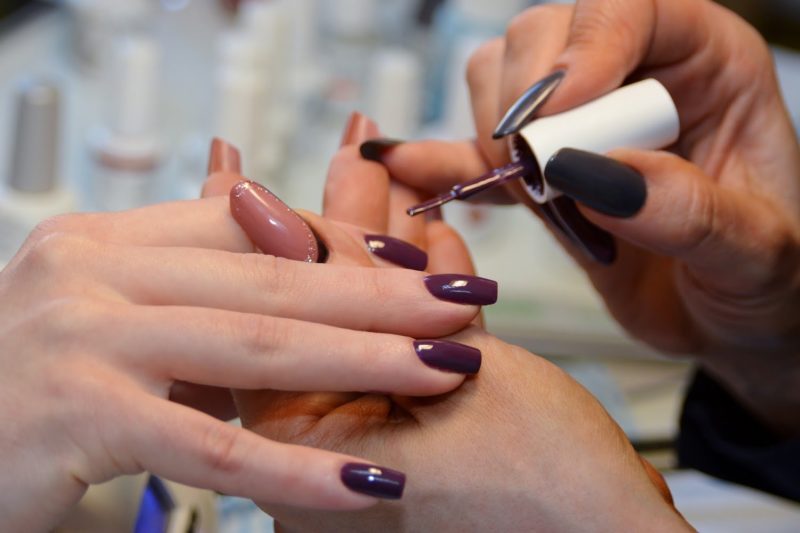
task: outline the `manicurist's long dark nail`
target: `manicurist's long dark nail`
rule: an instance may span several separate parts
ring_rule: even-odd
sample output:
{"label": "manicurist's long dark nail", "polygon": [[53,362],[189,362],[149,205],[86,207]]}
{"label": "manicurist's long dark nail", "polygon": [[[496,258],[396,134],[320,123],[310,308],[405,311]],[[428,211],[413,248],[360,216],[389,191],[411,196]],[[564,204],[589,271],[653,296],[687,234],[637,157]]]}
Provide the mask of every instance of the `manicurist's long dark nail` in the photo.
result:
{"label": "manicurist's long dark nail", "polygon": [[568,148],[564,148],[555,153],[545,166],[544,176],[548,184],[570,197],[601,213],[615,217],[626,218],[633,216],[643,207],[647,196],[646,184],[643,176],[633,168],[607,157],[594,153]]}
{"label": "manicurist's long dark nail", "polygon": [[404,141],[395,139],[385,138],[379,138],[366,141],[360,145],[360,151],[361,155],[364,159],[377,162],[381,162],[383,155],[393,148],[403,143]]}
{"label": "manicurist's long dark nail", "polygon": [[456,303],[476,305],[493,305],[497,300],[498,287],[495,281],[481,277],[458,274],[438,274],[427,276],[424,281],[427,288],[432,295],[440,299]]}
{"label": "manicurist's long dark nail", "polygon": [[427,265],[428,257],[424,251],[409,243],[402,240],[383,235],[366,235],[364,238],[370,252],[383,259],[389,261],[405,268],[421,271],[425,270]]}
{"label": "manicurist's long dark nail", "polygon": [[578,248],[588,257],[597,262],[604,265],[611,265],[616,260],[616,242],[611,234],[589,221],[578,209],[574,200],[565,196],[560,196],[540,206],[547,219],[559,230]]}
{"label": "manicurist's long dark nail", "polygon": [[532,120],[536,113],[553,93],[564,77],[566,71],[558,70],[534,84],[511,106],[494,131],[492,137],[498,139],[516,133]]}
{"label": "manicurist's long dark nail", "polygon": [[482,358],[480,350],[466,345],[449,341],[437,340],[415,340],[414,345],[416,353],[425,364],[431,367],[450,372],[465,374],[476,374],[480,369]]}
{"label": "manicurist's long dark nail", "polygon": [[375,465],[356,463],[346,463],[341,468],[340,477],[343,484],[352,491],[383,499],[401,499],[406,478],[404,473]]}

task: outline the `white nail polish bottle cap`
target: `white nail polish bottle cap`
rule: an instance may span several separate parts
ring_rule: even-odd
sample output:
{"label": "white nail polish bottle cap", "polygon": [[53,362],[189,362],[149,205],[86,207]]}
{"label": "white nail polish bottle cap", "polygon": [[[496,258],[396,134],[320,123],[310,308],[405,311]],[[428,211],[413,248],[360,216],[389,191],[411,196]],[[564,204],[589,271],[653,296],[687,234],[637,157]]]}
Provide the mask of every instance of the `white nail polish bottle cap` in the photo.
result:
{"label": "white nail polish bottle cap", "polygon": [[528,193],[537,203],[544,203],[560,195],[559,191],[548,185],[544,176],[544,169],[551,157],[561,148],[570,148],[603,154],[618,148],[630,148],[650,150],[665,148],[677,141],[680,131],[679,117],[675,104],[664,86],[654,79],[647,79],[618,89],[593,101],[559,114],[536,119],[511,138],[510,143],[512,156],[516,161],[522,156],[520,143],[529,150],[536,160],[540,173],[525,184]]}

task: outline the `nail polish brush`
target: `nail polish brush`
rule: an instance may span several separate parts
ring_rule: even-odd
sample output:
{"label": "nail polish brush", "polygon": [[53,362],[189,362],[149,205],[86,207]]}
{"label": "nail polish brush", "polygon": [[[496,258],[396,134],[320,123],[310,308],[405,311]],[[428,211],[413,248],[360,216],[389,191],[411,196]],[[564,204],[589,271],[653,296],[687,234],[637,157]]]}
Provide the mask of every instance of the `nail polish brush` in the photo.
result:
{"label": "nail polish brush", "polygon": [[455,185],[448,191],[406,210],[411,217],[443,205],[455,199],[464,200],[490,189],[510,182],[516,179],[522,179],[536,171],[530,159],[522,159],[494,169],[479,177],[464,183]]}
{"label": "nail polish brush", "polygon": [[409,215],[414,216],[457,199],[466,199],[519,178],[530,198],[542,205],[560,196],[561,192],[548,184],[546,177],[546,166],[552,156],[562,148],[573,148],[602,154],[617,148],[661,149],[676,142],[680,131],[678,112],[667,90],[655,79],[647,79],[621,88],[586,104],[564,112],[532,121],[510,137],[509,146],[513,163],[491,171],[475,179],[455,186],[447,192],[407,210]]}
{"label": "nail polish brush", "polygon": [[519,178],[523,189],[541,207],[540,214],[588,257],[601,264],[611,264],[617,255],[613,236],[590,222],[580,213],[573,198],[565,196],[547,181],[547,167],[552,157],[565,147],[602,154],[616,148],[660,149],[676,142],[680,130],[677,110],[668,92],[658,81],[649,79],[623,87],[591,102],[562,113],[528,122],[533,101],[540,105],[560,82],[563,72],[544,79],[525,94],[512,108],[499,126],[499,136],[507,136],[513,163],[489,172],[475,179],[455,186],[447,192],[406,211],[412,216],[440,206],[455,199],[465,199]]}

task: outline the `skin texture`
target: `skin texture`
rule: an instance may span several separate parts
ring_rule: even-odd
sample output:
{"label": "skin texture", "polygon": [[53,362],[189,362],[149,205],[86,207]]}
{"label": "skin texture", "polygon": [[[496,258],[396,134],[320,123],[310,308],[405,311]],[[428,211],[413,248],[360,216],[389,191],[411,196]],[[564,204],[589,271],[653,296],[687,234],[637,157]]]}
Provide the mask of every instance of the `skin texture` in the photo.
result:
{"label": "skin texture", "polygon": [[[661,476],[644,466],[620,429],[587,391],[554,365],[522,349],[499,341],[476,325],[446,339],[474,346],[483,352],[482,370],[452,393],[418,401],[405,396],[349,393],[284,393],[272,391],[236,391],[236,403],[245,426],[271,439],[354,453],[370,458],[389,458],[409,475],[406,490],[400,502],[382,503],[366,512],[316,513],[259,501],[262,508],[278,519],[280,531],[368,532],[457,531],[485,530],[504,531],[653,530],[675,531],[690,530],[653,482]],[[403,209],[419,200],[418,194],[403,186],[389,181],[387,171],[379,164],[361,159],[355,147],[345,146],[334,159],[329,172],[325,198],[325,216],[414,243],[429,253],[428,271],[475,273],[468,253],[459,236],[443,222],[407,217]],[[383,205],[375,210],[375,198]]]}
{"label": "skin texture", "polygon": [[[478,307],[438,301],[424,288],[424,273],[397,269],[378,277],[360,229],[315,217],[314,226],[330,248],[329,265],[306,264],[254,253],[253,245],[231,216],[226,197],[154,206],[128,212],[63,216],[41,223],[0,276],[0,442],[2,531],[50,531],[91,484],[146,470],[179,482],[263,501],[329,509],[361,509],[378,501],[348,490],[339,480],[340,467],[347,462],[365,462],[363,458],[277,443],[211,417],[225,413],[230,397],[213,388],[297,390],[384,391],[435,396],[459,386],[464,376],[429,368],[415,354],[411,332],[434,338],[461,330],[477,315]],[[391,292],[396,312],[384,312],[384,295]]]}
{"label": "skin texture", "polygon": [[[510,24],[505,37],[487,43],[472,57],[467,74],[478,135],[477,141],[450,143],[431,141],[401,144],[382,156],[393,177],[432,195],[509,160],[504,141],[491,141],[491,133],[507,108],[532,84],[557,68],[567,71],[564,80],[541,111],[542,115],[557,113],[600,96],[631,80],[652,77],[662,82],[674,97],[681,118],[681,138],[670,151],[617,150],[608,155],[644,174],[649,194],[642,210],[630,219],[613,218],[580,205],[582,214],[617,237],[620,255],[612,267],[591,264],[557,235],[586,272],[614,317],[631,335],[666,353],[692,356],[776,432],[789,436],[800,434],[800,274],[800,149],[780,94],[768,48],[756,31],[728,10],[707,0],[579,0],[575,6],[539,6],[522,13]],[[516,188],[509,189],[510,195],[539,212]]]}

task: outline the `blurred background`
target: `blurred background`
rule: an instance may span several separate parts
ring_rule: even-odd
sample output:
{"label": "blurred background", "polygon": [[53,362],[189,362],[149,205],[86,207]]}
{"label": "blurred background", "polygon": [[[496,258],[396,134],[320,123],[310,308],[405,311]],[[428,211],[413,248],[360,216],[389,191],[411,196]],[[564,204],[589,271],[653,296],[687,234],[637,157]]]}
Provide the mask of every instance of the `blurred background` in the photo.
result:
{"label": "blurred background", "polygon": [[[478,44],[502,32],[513,15],[538,2],[530,0],[116,0],[0,0],[0,266],[11,257],[34,225],[43,218],[66,211],[126,209],[164,200],[196,198],[204,179],[208,146],[213,135],[224,137],[242,149],[245,175],[262,183],[294,207],[319,210],[327,163],[336,150],[348,113],[359,109],[375,119],[386,136],[400,138],[465,138],[474,133],[464,79],[465,62]],[[526,209],[449,204],[444,216],[465,235],[482,275],[501,280],[499,303],[486,311],[489,329],[506,339],[555,360],[597,395],[642,452],[664,470],[675,464],[671,449],[684,387],[692,369],[688,363],[664,359],[627,338],[612,321],[578,269]],[[785,97],[796,125],[800,125],[800,8],[798,0],[727,0],[722,2],[754,24],[772,44]]]}

